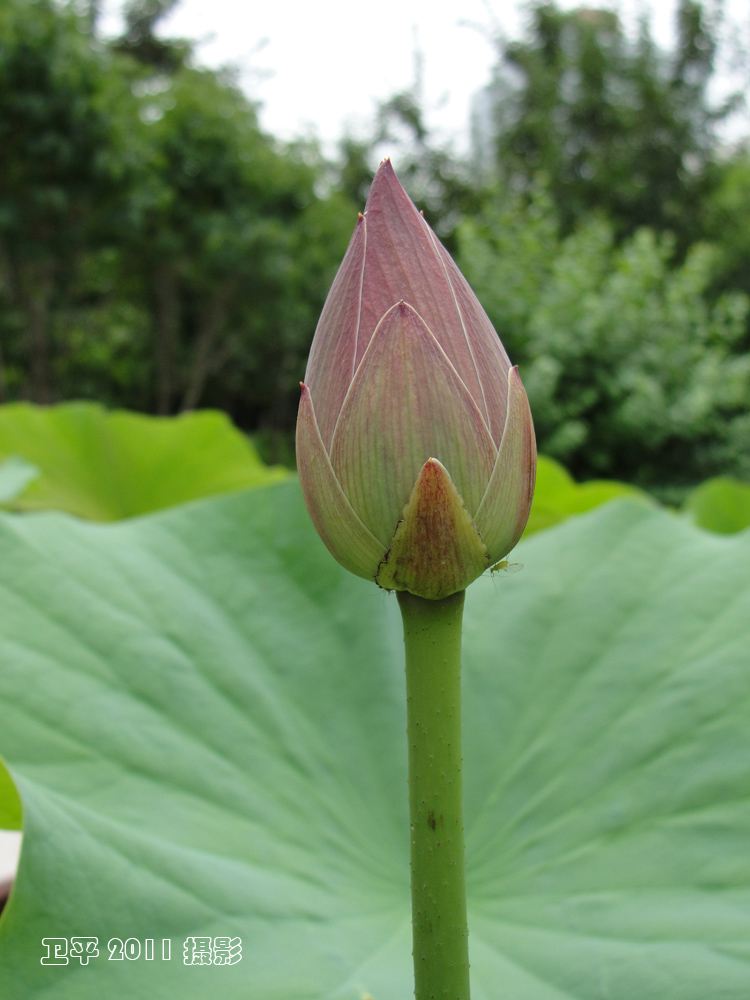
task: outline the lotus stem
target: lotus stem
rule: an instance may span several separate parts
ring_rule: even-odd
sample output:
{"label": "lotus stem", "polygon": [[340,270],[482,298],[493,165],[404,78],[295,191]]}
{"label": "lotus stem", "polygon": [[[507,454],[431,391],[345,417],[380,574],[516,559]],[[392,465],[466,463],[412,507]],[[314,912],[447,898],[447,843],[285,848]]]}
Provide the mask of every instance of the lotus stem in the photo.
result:
{"label": "lotus stem", "polygon": [[412,918],[416,1000],[470,1000],[463,815],[460,670],[464,590],[440,600],[429,600],[401,590],[397,595],[403,619],[406,657]]}

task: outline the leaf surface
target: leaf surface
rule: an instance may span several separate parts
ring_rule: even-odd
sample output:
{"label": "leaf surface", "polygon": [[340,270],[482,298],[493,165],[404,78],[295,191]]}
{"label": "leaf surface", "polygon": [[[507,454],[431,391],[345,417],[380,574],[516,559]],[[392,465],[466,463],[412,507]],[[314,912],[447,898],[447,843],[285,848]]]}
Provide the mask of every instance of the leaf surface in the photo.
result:
{"label": "leaf surface", "polygon": [[523,536],[529,535],[557,524],[571,516],[583,513],[614,499],[625,497],[654,504],[653,498],[635,486],[614,480],[593,480],[578,484],[561,464],[548,457],[539,455],[537,461],[536,485],[529,520]]}
{"label": "leaf surface", "polygon": [[750,485],[728,477],[717,477],[706,481],[692,491],[685,502],[683,509],[697,525],[707,530],[723,534],[732,534],[750,527]]}
{"label": "leaf surface", "polygon": [[0,463],[0,503],[5,504],[17,498],[39,474],[39,470],[34,466],[22,458],[13,455],[6,458]]}
{"label": "leaf surface", "polygon": [[[337,567],[310,527],[294,482],[109,525],[84,524],[64,515],[4,516],[0,528],[0,746],[23,797],[25,837],[18,878],[0,925],[0,996],[21,1000],[99,1000],[103,997],[247,1000],[385,1000],[412,995],[403,651],[396,601]],[[465,636],[465,762],[470,941],[474,1000],[707,1000],[745,1000],[750,993],[750,748],[750,536],[711,536],[644,504],[620,501],[520,543],[523,573],[482,578],[468,591]],[[184,966],[181,956],[186,937],[241,936],[243,960],[231,966]],[[87,965],[41,966],[42,937],[98,936],[100,955]],[[109,961],[109,939],[156,940],[155,960]],[[172,961],[159,957],[163,938],[171,939]]]}
{"label": "leaf surface", "polygon": [[[79,402],[46,407],[20,402],[0,407],[0,458],[18,456],[0,472],[0,503],[10,499],[15,510],[60,509],[92,520],[109,521],[157,510],[205,496],[259,486],[283,479],[288,475],[283,469],[265,467],[249,440],[233,426],[224,413],[206,410],[187,413],[175,418],[159,418],[126,411],[108,411],[95,403]],[[40,474],[19,497],[17,489],[4,496],[3,483],[12,486],[25,474],[24,487],[34,478],[34,471]]]}

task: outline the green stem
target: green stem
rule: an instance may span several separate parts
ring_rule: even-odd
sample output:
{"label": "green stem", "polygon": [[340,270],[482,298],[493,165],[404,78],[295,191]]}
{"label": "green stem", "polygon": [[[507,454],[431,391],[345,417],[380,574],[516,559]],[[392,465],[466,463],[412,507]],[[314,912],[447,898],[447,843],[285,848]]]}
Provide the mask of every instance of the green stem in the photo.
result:
{"label": "green stem", "polygon": [[464,591],[441,600],[429,600],[399,591],[398,598],[403,620],[406,659],[413,941],[416,1000],[469,1000],[468,933],[466,907],[462,788],[460,661]]}

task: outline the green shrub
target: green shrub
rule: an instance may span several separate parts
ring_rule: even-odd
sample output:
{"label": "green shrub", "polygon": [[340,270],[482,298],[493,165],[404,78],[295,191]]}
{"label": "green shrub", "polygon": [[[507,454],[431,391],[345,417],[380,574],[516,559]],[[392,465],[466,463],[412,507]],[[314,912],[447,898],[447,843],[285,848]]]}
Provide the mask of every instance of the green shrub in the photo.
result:
{"label": "green shrub", "polygon": [[482,222],[465,221],[459,233],[460,264],[487,309],[514,361],[518,362],[531,403],[540,450],[563,462],[577,478],[608,477],[623,479],[653,489],[669,484],[688,485],[720,472],[750,479],[750,420],[746,411],[750,392],[750,354],[735,352],[746,328],[750,303],[743,293],[725,293],[712,302],[708,294],[717,259],[716,249],[706,244],[694,244],[682,263],[675,263],[673,241],[644,228],[618,247],[608,223],[593,217],[564,241],[557,238],[554,219],[542,192],[526,206],[509,200]]}

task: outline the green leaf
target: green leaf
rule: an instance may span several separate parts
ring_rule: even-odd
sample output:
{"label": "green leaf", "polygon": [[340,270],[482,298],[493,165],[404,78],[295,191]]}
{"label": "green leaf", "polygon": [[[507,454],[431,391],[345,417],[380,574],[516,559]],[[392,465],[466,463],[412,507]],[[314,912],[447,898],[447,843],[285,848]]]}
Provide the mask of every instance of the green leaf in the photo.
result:
{"label": "green leaf", "polygon": [[683,509],[699,527],[722,534],[731,534],[741,531],[750,526],[750,485],[727,477],[717,477],[708,480],[692,491],[686,500]]}
{"label": "green leaf", "polygon": [[638,488],[628,484],[612,480],[593,480],[578,485],[563,466],[551,458],[539,455],[537,463],[537,481],[530,516],[524,535],[526,536],[559,523],[573,515],[583,513],[616,498],[627,497],[653,504],[653,498]]}
{"label": "green leaf", "polygon": [[233,427],[226,415],[216,411],[189,412],[176,418],[158,418],[125,411],[108,411],[95,403],[69,403],[44,408],[23,402],[0,407],[0,457],[17,454],[38,467],[42,474],[12,505],[21,510],[59,509],[93,520],[109,521],[157,510],[205,496],[269,484],[289,475],[282,469],[264,467],[248,439]]}
{"label": "green leaf", "polygon": [[[395,599],[340,569],[313,533],[293,482],[101,527],[56,514],[1,518],[0,745],[23,797],[25,837],[17,883],[0,924],[0,995],[19,1000],[99,1000],[103,997],[247,1000],[388,1000],[411,995],[403,646]],[[470,943],[474,1000],[745,1000],[750,993],[750,534],[722,539],[646,504],[618,501],[520,543],[523,573],[482,578],[468,591],[465,636],[465,764]],[[188,935],[241,936],[243,959],[231,967],[183,965],[182,944]],[[101,954],[87,965],[41,966],[43,936],[97,935]],[[108,961],[110,938],[155,939],[155,960]],[[161,939],[171,938],[172,961],[161,960]]]}
{"label": "green leaf", "polygon": [[21,801],[14,783],[2,759],[0,759],[0,830],[20,830],[22,825],[22,808]]}
{"label": "green leaf", "polygon": [[0,463],[0,504],[5,504],[16,499],[39,474],[39,469],[23,459],[16,456],[11,456]]}

